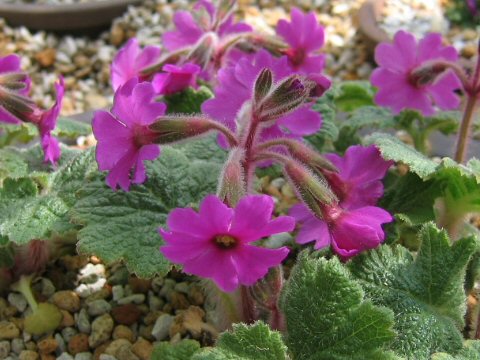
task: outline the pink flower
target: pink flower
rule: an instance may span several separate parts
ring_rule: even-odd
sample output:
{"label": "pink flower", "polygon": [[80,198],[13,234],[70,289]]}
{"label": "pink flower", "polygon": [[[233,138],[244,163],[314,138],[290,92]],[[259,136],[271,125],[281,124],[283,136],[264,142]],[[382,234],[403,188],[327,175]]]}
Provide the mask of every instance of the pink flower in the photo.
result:
{"label": "pink flower", "polygon": [[211,2],[207,0],[201,0],[195,5],[194,9],[196,13],[195,15],[188,11],[179,11],[175,13],[173,20],[177,30],[166,32],[163,36],[163,43],[166,49],[170,51],[174,51],[186,47],[194,45],[200,40],[203,35],[209,32],[216,33],[220,39],[230,34],[253,31],[251,27],[244,23],[234,23],[233,19],[233,15],[228,15],[227,17],[223,17]]}
{"label": "pink flower", "polygon": [[[23,83],[23,88],[18,90],[12,89],[9,77],[16,74],[20,75],[22,72],[20,65],[21,60],[19,56],[14,54],[12,54],[0,58],[0,77],[2,80],[0,84],[0,98],[5,97],[7,101],[10,96],[18,96],[22,97],[28,94],[30,87],[30,78],[27,76],[22,76],[20,80],[15,79],[14,82]],[[0,106],[0,122],[16,124],[20,124],[22,121],[4,106]]]}
{"label": "pink flower", "polygon": [[[379,105],[391,108],[396,115],[404,109],[417,109],[424,115],[434,115],[433,103],[443,110],[448,110],[458,108],[460,102],[459,97],[453,92],[461,87],[461,82],[451,70],[437,74],[433,68],[428,68],[429,63],[434,60],[444,60],[452,62],[457,61],[458,55],[455,49],[451,46],[442,46],[442,39],[440,34],[429,34],[418,43],[413,35],[404,31],[400,31],[395,34],[393,44],[383,43],[377,46],[375,53],[375,60],[380,67],[374,70],[371,77],[371,83],[380,89],[375,97],[375,102]],[[427,72],[427,81],[422,82],[415,76],[414,71],[424,66]]]}
{"label": "pink flower", "polygon": [[336,154],[326,154],[325,157],[333,163],[338,168],[338,173],[326,171],[324,174],[333,190],[339,199],[340,203],[344,208],[351,209],[357,208],[369,205],[375,205],[377,201],[383,194],[383,185],[381,181],[392,164],[392,162],[383,159],[378,149],[373,145],[367,147],[356,145],[348,148],[343,157]]}
{"label": "pink flower", "polygon": [[[261,50],[252,59],[242,58],[234,65],[224,68],[219,72],[218,79],[219,84],[215,89],[215,98],[208,100],[202,104],[202,112],[229,127],[232,131],[236,131],[236,124],[237,116],[245,103],[252,99],[254,84],[260,72],[265,68],[270,69],[274,76],[274,81],[278,82],[293,73],[288,63],[288,57],[274,58],[266,50]],[[274,124],[263,129],[261,136],[262,140],[285,136],[297,138],[315,133],[321,126],[322,119],[318,112],[311,110],[311,105],[306,105],[294,111],[277,119]],[[226,146],[225,140],[221,140],[222,146]]]}
{"label": "pink flower", "polygon": [[269,268],[280,264],[285,258],[289,252],[288,248],[269,249],[256,246],[251,243],[276,233],[291,231],[294,227],[294,219],[288,216],[282,216],[275,219],[271,219],[274,203],[271,197],[264,195],[248,195],[242,198],[235,208],[230,208],[214,195],[209,195],[201,203],[198,213],[189,208],[174,209],[168,216],[167,223],[170,230],[158,229],[167,244],[159,249],[166,258],[173,262],[182,264],[184,272],[212,279],[224,291],[229,292],[234,290],[240,285],[252,285],[266,274]]}
{"label": "pink flower", "polygon": [[100,110],[95,113],[93,121],[93,131],[97,140],[96,157],[100,170],[110,170],[106,180],[107,184],[115,190],[118,184],[123,190],[128,191],[131,183],[142,183],[146,180],[145,160],[154,160],[159,156],[160,152],[159,146],[153,143],[155,139],[155,133],[147,127],[166,112],[165,104],[155,102],[155,93],[152,85],[146,82],[138,84],[138,79],[133,78],[117,90],[111,112]]}
{"label": "pink flower", "polygon": [[156,74],[152,82],[154,89],[157,94],[166,95],[172,94],[183,90],[188,87],[197,87],[196,79],[201,70],[200,66],[192,63],[188,63],[183,65],[166,64],[162,69],[163,73]]}
{"label": "pink flower", "polygon": [[367,206],[351,210],[345,210],[338,206],[326,207],[324,213],[324,220],[321,220],[316,217],[303,205],[296,205],[290,210],[290,215],[294,217],[296,221],[303,224],[296,238],[296,242],[303,244],[315,241],[314,249],[320,249],[331,245],[334,252],[340,256],[344,261],[356,255],[362,251],[375,248],[384,241],[385,235],[381,225],[393,221],[393,217],[386,211],[378,207],[371,206]]}
{"label": "pink flower", "polygon": [[288,57],[290,65],[297,71],[307,74],[312,73],[318,73],[322,71],[325,63],[325,56],[317,53],[320,48],[324,45],[325,36],[324,29],[318,22],[317,18],[314,12],[306,14],[297,8],[292,8],[291,13],[291,22],[284,20],[280,20],[277,25],[277,34],[283,38],[290,47],[284,52]]}
{"label": "pink flower", "polygon": [[147,46],[141,50],[137,38],[131,38],[119,51],[112,62],[111,69],[111,78],[113,89],[116,90],[123,85],[129,80],[135,77],[139,77],[142,80],[141,72],[158,61],[161,52],[160,48],[152,46]]}

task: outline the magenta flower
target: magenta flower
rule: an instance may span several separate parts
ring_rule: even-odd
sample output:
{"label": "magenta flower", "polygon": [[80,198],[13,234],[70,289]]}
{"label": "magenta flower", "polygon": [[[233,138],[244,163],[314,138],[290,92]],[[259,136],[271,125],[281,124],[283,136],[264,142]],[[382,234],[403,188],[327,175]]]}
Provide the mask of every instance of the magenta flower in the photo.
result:
{"label": "magenta flower", "polygon": [[[221,69],[218,76],[219,85],[215,89],[215,98],[208,100],[202,104],[202,112],[229,127],[232,131],[236,131],[236,124],[237,116],[245,103],[252,99],[254,84],[260,72],[266,68],[270,69],[274,76],[274,81],[278,82],[293,73],[288,63],[288,57],[274,58],[266,50],[260,50],[252,60],[245,58],[241,59],[234,65]],[[274,124],[263,129],[260,140],[264,140],[283,136],[298,138],[315,133],[321,126],[322,119],[318,112],[311,110],[311,105],[306,105],[278,119]],[[222,146],[226,146],[225,141],[221,139]]]}
{"label": "magenta flower", "polygon": [[100,110],[95,113],[92,126],[94,134],[97,140],[96,157],[100,170],[110,170],[105,182],[113,189],[116,189],[118,184],[123,190],[128,191],[131,183],[139,184],[144,182],[146,178],[146,171],[143,161],[148,160],[154,160],[159,156],[160,152],[159,146],[153,143],[155,139],[155,133],[147,127],[157,119],[165,114],[166,108],[165,104],[155,102],[155,92],[150,82],[138,83],[138,79],[133,78],[117,90],[111,112]]}
{"label": "magenta flower", "polygon": [[314,12],[310,12],[306,14],[297,8],[292,8],[291,13],[291,22],[284,20],[278,21],[276,32],[280,36],[285,40],[290,47],[285,52],[289,60],[290,65],[297,71],[305,74],[314,73],[318,73],[322,71],[325,63],[325,56],[318,54],[318,50],[324,45],[325,37],[324,28],[320,25]]}
{"label": "magenta flower", "polygon": [[207,0],[200,0],[194,7],[197,17],[189,11],[179,11],[175,13],[173,20],[177,30],[166,32],[163,36],[163,44],[168,51],[173,51],[194,45],[201,39],[204,34],[211,32],[216,33],[219,39],[231,34],[253,31],[250,26],[242,22],[236,23],[233,20],[233,15],[228,15],[227,17],[223,17],[211,2]]}
{"label": "magenta flower", "polygon": [[[8,98],[20,96],[21,97],[25,96],[28,94],[30,87],[30,78],[27,76],[21,76],[22,72],[20,65],[21,60],[19,56],[12,54],[0,58],[0,97],[4,98],[8,102]],[[21,120],[10,111],[3,106],[0,106],[0,122],[15,124],[20,124]],[[19,89],[12,88],[11,83],[12,82],[23,84],[23,87]],[[20,78],[15,77],[19,74]],[[12,79],[13,76],[15,79]]]}
{"label": "magenta flower", "polygon": [[119,50],[112,63],[111,68],[111,79],[113,88],[115,91],[121,86],[131,79],[137,76],[141,81],[146,80],[142,78],[141,72],[150,66],[155,64],[159,59],[161,51],[160,48],[153,46],[147,46],[141,50],[137,38],[132,38]]}
{"label": "magenta flower", "polygon": [[290,215],[294,217],[296,221],[303,224],[296,238],[296,242],[303,244],[315,241],[314,249],[320,249],[331,245],[334,252],[340,256],[344,261],[356,255],[362,251],[375,248],[384,241],[385,235],[381,225],[393,221],[393,217],[386,211],[378,207],[371,206],[367,206],[351,210],[345,210],[338,206],[325,207],[324,218],[322,221],[316,217],[307,209],[305,205],[296,205],[290,210]]}
{"label": "magenta flower", "polygon": [[240,285],[252,285],[266,274],[269,268],[280,264],[285,258],[289,252],[288,248],[268,249],[250,244],[263,238],[274,234],[294,230],[294,218],[287,216],[282,216],[275,219],[271,219],[274,203],[271,197],[264,195],[248,195],[242,198],[235,208],[230,208],[214,195],[209,195],[201,203],[198,213],[190,208],[177,208],[168,215],[167,224],[170,230],[158,229],[167,244],[159,249],[166,258],[173,262],[182,264],[184,272],[212,279],[224,291],[229,292],[234,290]]}
{"label": "magenta flower", "polygon": [[192,63],[188,63],[183,65],[166,64],[162,69],[163,73],[156,74],[152,82],[154,89],[157,94],[166,95],[172,94],[183,90],[188,87],[197,88],[197,76],[200,74],[201,70],[200,66]]}
{"label": "magenta flower", "polygon": [[333,163],[338,168],[338,173],[326,171],[324,173],[332,189],[337,196],[342,207],[348,209],[353,209],[376,204],[378,199],[383,195],[383,185],[381,181],[393,162],[384,160],[381,155],[378,149],[373,145],[367,147],[356,145],[348,148],[343,157],[336,154],[326,154],[325,157]]}
{"label": "magenta flower", "polygon": [[[440,34],[429,34],[418,43],[413,35],[404,31],[400,31],[395,34],[393,44],[385,43],[378,45],[375,51],[375,60],[380,67],[374,70],[371,77],[371,83],[380,89],[375,97],[375,102],[379,105],[391,108],[396,115],[404,109],[415,109],[427,116],[434,114],[434,103],[443,110],[455,109],[460,105],[460,98],[453,92],[461,87],[461,82],[452,70],[443,71],[439,74],[435,72],[435,67],[428,67],[431,62],[435,60],[457,61],[458,55],[455,49],[451,46],[442,46],[442,39]],[[413,71],[424,68],[422,82]]]}

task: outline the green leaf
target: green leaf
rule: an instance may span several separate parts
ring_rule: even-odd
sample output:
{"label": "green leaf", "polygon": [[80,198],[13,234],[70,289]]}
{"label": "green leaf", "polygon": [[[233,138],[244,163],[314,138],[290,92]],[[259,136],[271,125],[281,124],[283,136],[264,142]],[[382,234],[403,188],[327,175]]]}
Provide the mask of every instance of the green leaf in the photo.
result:
{"label": "green leaf", "polygon": [[432,360],[480,360],[480,340],[468,340],[464,342],[464,346],[460,352],[454,356],[446,353],[437,353],[432,355]]}
{"label": "green leaf", "polygon": [[244,324],[233,324],[233,332],[226,332],[221,334],[215,348],[205,350],[193,356],[192,360],[283,360],[287,359],[286,352],[286,347],[282,341],[280,333],[275,331],[271,331],[267,325],[260,322],[248,326]]}
{"label": "green leaf", "polygon": [[57,122],[57,125],[53,132],[53,135],[66,138],[75,139],[80,136],[84,136],[88,135],[92,132],[92,128],[90,124],[65,117],[60,117]]}
{"label": "green leaf", "polygon": [[181,92],[171,95],[165,96],[165,101],[167,105],[167,113],[172,114],[179,113],[184,114],[201,113],[201,106],[203,102],[213,97],[213,94],[210,89],[204,86],[202,86],[197,90],[190,87]]}
{"label": "green leaf", "polygon": [[0,238],[0,268],[9,268],[13,266],[14,264],[14,260],[15,254],[11,243],[8,242],[8,239],[4,238]]}
{"label": "green leaf", "polygon": [[364,301],[364,295],[361,286],[354,281],[346,269],[337,258],[327,260],[323,258],[313,259],[304,252],[299,258],[283,291],[281,301],[281,307],[285,314],[288,333],[287,344],[295,359],[337,359],[390,359],[395,358],[393,354],[383,350],[394,337],[392,329],[393,323],[393,313],[388,309],[373,305],[371,301]]}
{"label": "green leaf", "polygon": [[165,274],[170,268],[169,263],[158,250],[163,243],[156,229],[164,226],[168,214],[173,208],[195,206],[206,194],[215,193],[217,182],[222,166],[220,158],[224,159],[225,153],[215,144],[215,140],[210,137],[198,141],[195,145],[168,147],[162,147],[161,157],[152,162],[147,162],[147,180],[144,184],[132,186],[129,192],[114,191],[105,185],[104,176],[99,176],[84,185],[78,195],[78,199],[71,213],[75,222],[84,225],[78,235],[78,250],[82,253],[95,254],[108,263],[123,260],[130,271],[141,277],[151,277],[157,274]]}
{"label": "green leaf", "polygon": [[334,142],[338,137],[339,131],[337,125],[335,124],[336,110],[334,102],[334,90],[329,90],[315,103],[312,109],[318,112],[322,115],[322,126],[318,132],[310,136],[306,137],[307,141],[320,151],[326,144]]}
{"label": "green leaf", "polygon": [[27,143],[31,141],[38,135],[38,131],[34,125],[25,123],[18,124],[10,124],[0,123],[0,148],[13,144],[18,143]]}
{"label": "green leaf", "polygon": [[455,353],[461,348],[462,336],[459,329],[463,329],[466,297],[463,288],[466,266],[473,253],[478,249],[478,244],[473,237],[462,239],[451,245],[445,232],[437,229],[432,223],[427,223],[420,232],[421,246],[415,259],[407,249],[400,246],[394,247],[384,246],[358,256],[349,263],[349,267],[355,278],[359,281],[369,298],[377,305],[385,306],[393,310],[395,317],[395,328],[397,335],[392,345],[392,349],[399,354],[412,359],[429,359],[431,354],[441,351]]}
{"label": "green leaf", "polygon": [[190,360],[195,353],[200,350],[200,345],[196,340],[185,339],[175,344],[171,344],[168,342],[162,342],[156,345],[151,356],[151,360]]}
{"label": "green leaf", "polygon": [[337,87],[338,91],[336,95],[335,100],[336,105],[339,110],[347,112],[352,111],[360,107],[374,105],[373,98],[375,94],[375,88],[371,85],[369,81],[347,81],[340,83]]}
{"label": "green leaf", "polygon": [[11,148],[0,149],[0,185],[4,179],[8,177],[13,178],[17,178],[29,175],[28,174],[28,164],[19,156],[17,151]]}
{"label": "green leaf", "polygon": [[452,134],[456,132],[461,121],[462,115],[461,111],[442,111],[437,113],[431,117],[427,117],[423,118],[423,121],[425,129],[430,132],[431,131],[436,130],[446,135]]}
{"label": "green leaf", "polygon": [[383,133],[374,133],[365,139],[365,144],[375,144],[379,149],[384,159],[404,163],[409,165],[411,171],[417,174],[423,179],[434,173],[437,166],[435,162],[430,159],[410,146],[402,142],[397,138],[391,135]]}
{"label": "green leaf", "polygon": [[56,171],[46,176],[44,187],[40,188],[36,178],[6,179],[0,191],[0,235],[17,244],[25,244],[34,239],[48,239],[56,233],[56,229],[65,229],[65,224],[70,222],[67,213],[75,200],[75,192],[82,186],[84,181],[96,168],[93,149],[82,153],[76,152],[77,156],[71,159]]}

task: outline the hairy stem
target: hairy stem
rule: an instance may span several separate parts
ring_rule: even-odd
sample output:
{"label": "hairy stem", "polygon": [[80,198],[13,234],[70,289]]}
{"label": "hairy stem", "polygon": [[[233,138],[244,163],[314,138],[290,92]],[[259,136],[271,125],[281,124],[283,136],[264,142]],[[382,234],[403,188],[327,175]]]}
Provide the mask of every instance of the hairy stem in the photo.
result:
{"label": "hairy stem", "polygon": [[474,116],[477,99],[477,94],[468,94],[467,102],[461,123],[460,129],[458,135],[454,159],[459,163],[463,163],[465,160],[467,152],[468,144],[473,123]]}

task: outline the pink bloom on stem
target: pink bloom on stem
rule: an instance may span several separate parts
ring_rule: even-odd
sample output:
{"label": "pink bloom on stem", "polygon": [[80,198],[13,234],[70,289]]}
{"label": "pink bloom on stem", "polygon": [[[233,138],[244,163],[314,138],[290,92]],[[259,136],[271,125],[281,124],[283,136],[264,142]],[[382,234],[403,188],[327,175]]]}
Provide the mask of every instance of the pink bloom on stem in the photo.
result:
{"label": "pink bloom on stem", "polygon": [[375,51],[375,59],[379,67],[372,72],[371,83],[380,89],[375,97],[375,102],[379,105],[391,108],[396,115],[404,109],[416,109],[426,116],[435,114],[433,103],[443,110],[449,110],[457,108],[461,101],[454,91],[461,87],[461,82],[451,69],[439,75],[435,75],[432,68],[432,80],[422,85],[412,76],[412,72],[420,67],[428,66],[429,62],[436,60],[443,60],[453,62],[457,61],[458,55],[454,47],[442,45],[442,39],[440,34],[429,34],[417,43],[413,35],[404,31],[400,31],[395,34],[393,44],[385,43],[379,44]]}
{"label": "pink bloom on stem", "polygon": [[200,66],[192,63],[187,63],[183,65],[166,64],[162,69],[163,73],[156,74],[152,82],[154,89],[157,94],[166,95],[172,94],[183,90],[188,87],[197,88],[197,76],[200,74],[201,70]]}
{"label": "pink bloom on stem", "polygon": [[347,210],[337,206],[325,207],[324,220],[316,218],[303,204],[294,206],[290,211],[290,215],[294,217],[296,221],[303,224],[297,236],[296,241],[301,244],[303,244],[315,241],[314,249],[320,249],[331,245],[334,252],[340,256],[343,260],[347,260],[352,257],[365,250],[376,248],[379,245],[384,241],[385,235],[381,225],[393,221],[393,217],[386,211],[378,207],[371,206],[367,206],[351,210]]}
{"label": "pink bloom on stem", "polygon": [[160,48],[153,46],[147,46],[141,49],[136,38],[132,38],[119,50],[112,63],[111,68],[111,79],[113,88],[115,91],[121,86],[134,77],[138,77],[142,80],[141,72],[158,61],[161,52]]}
{"label": "pink bloom on stem", "polygon": [[240,284],[250,286],[267,274],[269,268],[279,265],[285,258],[289,251],[287,247],[275,249],[263,248],[250,244],[263,238],[274,234],[293,230],[295,225],[293,217],[285,216],[271,219],[274,203],[270,196],[262,195],[248,195],[242,198],[235,208],[230,208],[214,195],[209,195],[201,203],[198,213],[190,208],[177,208],[168,215],[167,224],[170,230],[158,229],[167,244],[159,249],[166,258],[173,262],[182,264],[184,272],[212,279],[224,291],[229,292],[235,290]]}
{"label": "pink bloom on stem", "polygon": [[198,13],[203,11],[205,16],[198,19],[189,11],[177,11],[174,16],[173,21],[177,30],[166,32],[163,36],[162,40],[164,45],[167,50],[172,51],[194,45],[200,40],[203,35],[209,32],[215,32],[220,39],[230,34],[253,31],[250,26],[241,22],[235,23],[233,19],[233,14],[224,19],[217,19],[219,13],[211,1],[201,0],[195,5],[194,10]]}
{"label": "pink bloom on stem", "polygon": [[[253,97],[253,90],[255,82],[260,72],[265,68],[270,69],[274,76],[274,81],[278,82],[294,73],[288,64],[288,57],[274,58],[266,50],[260,50],[252,60],[243,57],[234,65],[221,69],[218,75],[218,84],[215,90],[215,97],[202,103],[202,112],[229,127],[232,131],[236,131],[236,118],[243,105]],[[306,105],[294,111],[277,119],[274,124],[263,129],[260,140],[265,140],[282,136],[297,138],[315,133],[321,126],[322,121],[321,116],[318,112],[311,110],[311,105]],[[225,140],[220,137],[221,146],[227,147]]]}
{"label": "pink bloom on stem", "polygon": [[160,149],[158,145],[154,144],[155,136],[154,132],[147,127],[157,119],[165,114],[166,104],[155,102],[155,93],[153,87],[149,82],[139,83],[137,78],[133,78],[115,92],[114,104],[111,112],[100,110],[95,112],[92,125],[94,134],[97,140],[96,155],[97,162],[101,171],[110,170],[105,182],[114,190],[119,185],[123,190],[128,191],[131,183],[140,184],[146,180],[146,171],[143,161],[148,160],[155,160],[160,154]]}
{"label": "pink bloom on stem", "polygon": [[325,37],[325,32],[323,26],[319,25],[317,18],[314,12],[305,13],[297,8],[292,8],[291,13],[291,22],[284,20],[280,20],[277,25],[277,34],[283,38],[290,47],[285,52],[289,60],[290,65],[297,71],[307,74],[312,73],[318,73],[322,71],[325,63],[325,56],[318,54],[318,50],[324,45]]}
{"label": "pink bloom on stem", "polygon": [[[20,56],[13,54],[0,58],[0,76],[5,75],[22,72],[21,67],[21,61]],[[1,96],[8,96],[10,92],[15,95],[25,96],[28,94],[30,87],[30,78],[26,75],[23,81],[24,85],[25,85],[23,89],[17,90],[12,90],[7,87],[0,85],[1,90],[7,94]],[[0,122],[15,124],[20,124],[22,121],[6,109],[0,105]]]}
{"label": "pink bloom on stem", "polygon": [[333,163],[338,169],[337,173],[326,171],[324,174],[333,190],[339,199],[341,205],[345,208],[352,209],[369,205],[375,205],[377,201],[383,194],[383,185],[381,181],[393,162],[384,160],[381,155],[379,150],[373,145],[367,147],[356,145],[348,148],[343,157],[336,154],[325,154],[325,157]]}

